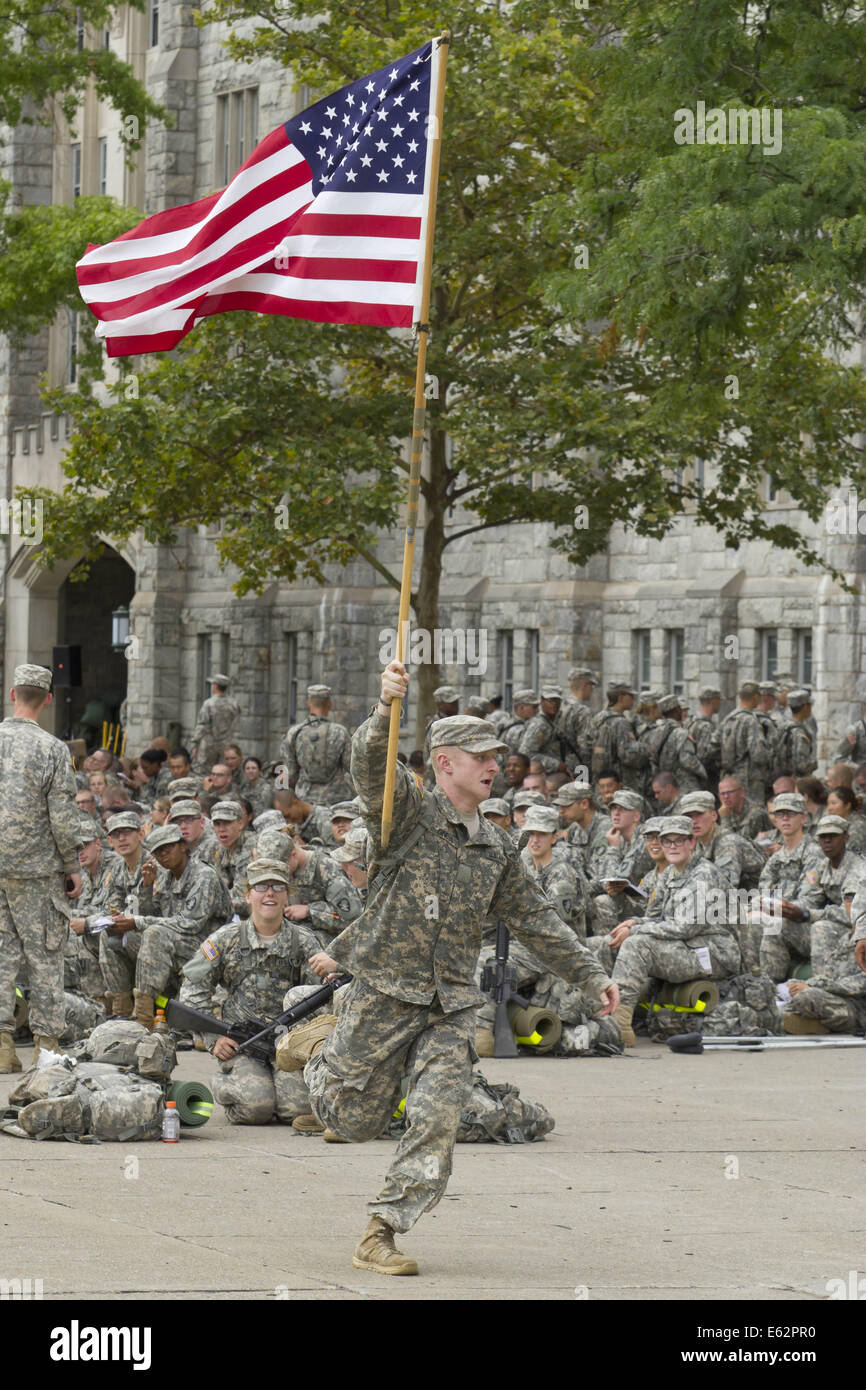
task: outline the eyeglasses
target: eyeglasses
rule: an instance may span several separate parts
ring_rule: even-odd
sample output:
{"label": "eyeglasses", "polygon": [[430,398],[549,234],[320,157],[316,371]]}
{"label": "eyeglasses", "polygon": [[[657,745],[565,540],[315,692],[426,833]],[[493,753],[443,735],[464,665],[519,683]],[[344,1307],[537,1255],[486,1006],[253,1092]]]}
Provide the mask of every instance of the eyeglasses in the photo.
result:
{"label": "eyeglasses", "polygon": [[250,886],[253,892],[262,895],[268,892],[283,893],[287,894],[288,890],[287,885],[280,883],[256,883]]}
{"label": "eyeglasses", "polygon": [[662,847],[681,847],[689,843],[691,837],[676,835],[667,835],[662,838]]}

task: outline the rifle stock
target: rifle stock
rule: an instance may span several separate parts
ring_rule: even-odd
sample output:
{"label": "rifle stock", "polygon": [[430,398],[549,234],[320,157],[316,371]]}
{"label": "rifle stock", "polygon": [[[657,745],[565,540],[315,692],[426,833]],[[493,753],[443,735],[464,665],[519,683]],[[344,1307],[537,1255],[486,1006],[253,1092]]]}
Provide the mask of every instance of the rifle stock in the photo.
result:
{"label": "rifle stock", "polygon": [[506,1057],[511,1058],[520,1056],[508,1010],[509,1003],[513,1001],[523,1008],[528,1007],[529,1001],[515,990],[517,979],[517,967],[509,962],[509,934],[505,923],[500,920],[497,924],[495,959],[486,965],[482,971],[481,988],[490,996],[496,1007],[494,1026],[494,1058]]}

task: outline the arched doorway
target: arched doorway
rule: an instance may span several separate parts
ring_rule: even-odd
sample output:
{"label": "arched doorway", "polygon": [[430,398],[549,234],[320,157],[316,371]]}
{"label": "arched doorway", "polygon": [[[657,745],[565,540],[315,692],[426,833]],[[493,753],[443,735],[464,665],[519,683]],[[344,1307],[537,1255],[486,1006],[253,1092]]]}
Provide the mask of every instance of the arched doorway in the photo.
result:
{"label": "arched doorway", "polygon": [[[101,555],[91,562],[85,578],[83,565],[76,566],[61,585],[57,595],[57,643],[81,648],[81,687],[56,690],[56,733],[61,737],[69,726],[75,735],[87,736],[89,746],[101,742],[101,721],[118,724],[121,705],[127,694],[128,663],[123,653],[112,650],[112,611],[121,606],[128,608],[135,591],[136,573],[117,551],[106,545]],[[80,723],[86,715],[91,727],[86,733]]]}

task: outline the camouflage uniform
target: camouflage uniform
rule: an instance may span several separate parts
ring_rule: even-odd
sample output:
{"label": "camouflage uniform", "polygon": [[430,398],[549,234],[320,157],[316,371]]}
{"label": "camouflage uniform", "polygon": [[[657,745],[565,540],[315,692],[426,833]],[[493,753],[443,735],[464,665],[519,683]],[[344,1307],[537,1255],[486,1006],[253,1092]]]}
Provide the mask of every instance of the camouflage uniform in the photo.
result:
{"label": "camouflage uniform", "polygon": [[699,852],[722,872],[734,888],[756,888],[766,862],[762,851],[743,836],[732,832],[723,833],[717,824],[706,843],[699,842]]}
{"label": "camouflage uniform", "polygon": [[[507,745],[512,753],[520,752],[520,745],[521,741],[530,721],[524,720],[512,714],[508,721],[499,733],[500,740]],[[427,762],[430,760],[428,747]]]}
{"label": "camouflage uniform", "polygon": [[274,785],[272,778],[263,775],[252,785],[244,777],[237,792],[242,799],[249,800],[253,807],[254,817],[273,807]]}
{"label": "camouflage uniform", "polygon": [[653,765],[653,775],[661,771],[674,773],[682,792],[703,788],[707,781],[707,771],[700,759],[689,731],[676,720],[668,717],[663,717],[655,723],[645,740]]}
{"label": "camouflage uniform", "polygon": [[[131,994],[134,986],[136,961],[141,941],[141,931],[125,932],[126,942],[116,932],[111,935],[106,931],[101,933],[98,940],[100,965],[108,994]],[[148,855],[142,850],[136,867],[131,871],[119,855],[119,865],[112,869],[110,899],[106,910],[132,916],[139,914],[142,891],[141,872]],[[109,945],[112,936],[116,945]]]}
{"label": "camouflage uniform", "polygon": [[838,867],[834,868],[829,859],[823,856],[823,865],[805,869],[799,888],[798,906],[805,908],[809,914],[808,920],[798,921],[782,918],[770,928],[765,928],[760,949],[761,970],[777,982],[788,980],[795,966],[811,958],[813,935],[825,921],[848,928],[849,921],[842,899],[842,888],[846,878],[852,874],[866,875],[866,860],[846,849]]}
{"label": "camouflage uniform", "polygon": [[[266,1023],[283,1011],[283,996],[288,989],[301,983],[320,983],[307,964],[320,947],[316,939],[303,923],[285,921],[275,937],[260,936],[250,921],[222,926],[213,933],[184,965],[179,1000],[199,1010],[211,1012],[214,991],[220,984],[228,993],[222,1005],[222,1020],[229,1024],[254,1018]],[[242,1055],[220,1063],[220,1072],[213,1087],[214,1098],[224,1106],[229,1123],[260,1125],[273,1121],[289,1123],[298,1115],[311,1113],[302,1074],[281,1072],[271,1063]],[[205,1033],[205,1041],[211,1052],[219,1035]]]}
{"label": "camouflage uniform", "polygon": [[304,844],[312,847],[319,846],[326,848],[336,848],[338,843],[332,832],[330,807],[322,806],[314,806],[309,815],[298,828],[299,835]]}
{"label": "camouflage uniform", "polygon": [[139,947],[136,971],[136,989],[154,998],[166,993],[172,980],[185,962],[193,956],[203,939],[231,916],[231,906],[226,888],[213,869],[191,858],[178,880],[166,870],[159,870],[157,879],[150,889],[142,887],[140,912],[134,915],[136,929],[143,933]]}
{"label": "camouflage uniform", "polygon": [[589,768],[591,760],[591,729],[593,717],[591,709],[587,704],[575,699],[562,707],[557,717],[561,742],[566,766],[572,775],[577,766]]}
{"label": "camouflage uniform", "polygon": [[225,847],[217,841],[217,848],[214,854],[212,866],[219,876],[228,892],[233,912],[241,918],[249,917],[249,907],[245,897],[246,871],[252,859],[253,846],[241,835],[231,847]]}
{"label": "camouflage uniform", "polygon": [[79,978],[75,989],[101,1001],[107,989],[100,963],[100,938],[105,932],[93,933],[96,919],[117,910],[114,905],[115,898],[114,881],[123,863],[121,857],[112,850],[102,849],[94,871],[82,869],[82,893],[70,910],[70,915],[85,918],[85,931],[79,937],[70,931],[70,944],[79,956]]}
{"label": "camouflage uniform", "polygon": [[755,804],[746,799],[740,812],[732,812],[727,816],[719,818],[719,827],[722,833],[735,833],[751,840],[761,833],[771,829],[770,821],[764,806]]}
{"label": "camouflage uniform", "polygon": [[[651,907],[646,916],[638,920],[619,950],[612,978],[620,987],[622,1003],[634,1008],[653,977],[674,984],[700,978],[721,979],[739,972],[741,961],[740,950],[734,930],[726,922],[715,925],[698,919],[706,915],[701,909],[702,894],[725,894],[730,886],[718,870],[704,858],[693,855],[682,874],[673,872],[671,865],[661,878]],[[709,966],[699,953],[704,950],[709,952]]]}
{"label": "camouflage uniform", "polygon": [[855,812],[848,818],[848,837],[847,848],[857,854],[863,855],[866,851],[866,818],[860,812]]}
{"label": "camouflage uniform", "polygon": [[211,695],[201,705],[191,740],[192,746],[197,748],[195,764],[197,770],[209,772],[214,763],[219,761],[227,743],[235,741],[235,727],[240,714],[240,709],[236,702],[227,695]]}
{"label": "camouflage uniform", "polygon": [[527,847],[521,853],[521,860],[528,877],[537,883],[560,917],[585,944],[587,931],[587,912],[589,905],[589,886],[582,872],[569,856],[554,856],[548,864],[537,870]]}
{"label": "camouflage uniform", "polygon": [[333,1033],[304,1069],[313,1108],[320,1121],[347,1138],[362,1140],[379,1135],[400,1100],[404,1074],[410,1073],[405,1112],[408,1123],[379,1196],[367,1210],[403,1232],[441,1199],[450,1173],[453,1145],[471,1078],[476,1009],[481,999],[473,981],[485,917],[501,918],[548,968],[593,996],[609,986],[603,971],[526,877],[509,835],[481,816],[473,821],[473,839],[463,817],[438,788],[426,796],[402,765],[397,764],[391,853],[391,865],[379,839],[389,719],[375,712],[358,728],[352,743],[352,775],[365,802],[372,866],[382,864],[382,872],[371,876],[367,907],[359,918],[330,943],[329,954],[354,975]]}
{"label": "camouflage uniform", "polygon": [[317,939],[317,949],[329,949],[332,937],[341,932],[347,924],[360,915],[363,905],[357,891],[338,863],[323,849],[310,849],[308,861],[290,875],[289,904],[308,904],[310,913],[305,921]]}
{"label": "camouflage uniform", "polygon": [[721,747],[725,746],[726,739],[733,741],[734,749],[722,771],[737,776],[746,790],[747,797],[756,802],[764,804],[767,777],[773,766],[774,748],[765,737],[762,726],[755,713],[743,707],[738,707],[727,715],[720,728]]}
{"label": "camouflage uniform", "polygon": [[842,739],[839,743],[834,756],[837,760],[851,762],[858,764],[866,760],[866,721],[862,717],[855,724],[848,726]]}
{"label": "camouflage uniform", "polygon": [[775,745],[776,759],[779,766],[790,771],[795,778],[808,777],[814,772],[817,766],[814,739],[806,726],[802,722],[791,719],[777,735]]}
{"label": "camouflage uniform", "polygon": [[617,772],[623,787],[643,793],[650,756],[648,749],[636,738],[632,725],[625,715],[608,707],[592,717],[591,734],[593,750],[591,762],[593,781],[597,780],[601,766],[610,767]]}
{"label": "camouflage uniform", "polygon": [[221,847],[211,823],[206,820],[204,831],[194,847],[191,847],[191,858],[205,866],[211,868],[215,867],[217,855]]}
{"label": "camouflage uniform", "polygon": [[147,782],[135,791],[135,800],[148,809],[152,810],[156,799],[167,795],[169,785],[172,780],[171,770],[165,763],[154,777],[149,778]]}
{"label": "camouflage uniform", "polygon": [[538,759],[547,773],[552,773],[557,771],[562,760],[562,750],[556,722],[548,717],[543,711],[539,710],[525,725],[516,751],[531,759]]}
{"label": "camouflage uniform", "polygon": [[583,827],[575,823],[569,825],[564,840],[559,843],[566,843],[588,878],[597,879],[605,858],[610,847],[605,837],[607,833],[613,826],[609,816],[596,812],[588,826]]}
{"label": "camouflage uniform", "polygon": [[350,762],[351,739],[347,729],[324,716],[309,715],[305,720],[289,729],[285,740],[284,759],[290,783],[299,799],[318,805],[329,806],[341,800],[352,799],[356,793],[351,779]]}
{"label": "camouflage uniform", "polygon": [[64,891],[64,875],[81,871],[77,852],[82,844],[71,759],[65,746],[31,719],[11,717],[0,722],[0,1032],[14,1032],[15,987],[25,964],[29,976],[31,1029],[42,1036],[59,1036],[64,1027],[63,974],[70,905]]}
{"label": "camouflage uniform", "polygon": [[784,1006],[783,1014],[794,1014],[819,1020],[832,1032],[852,1033],[866,1026],[866,973],[858,967],[854,954],[854,942],[848,923],[820,922],[813,928],[812,951],[813,975],[807,983],[807,988],[797,994]]}
{"label": "camouflage uniform", "polygon": [[608,844],[599,871],[596,876],[600,881],[609,876],[623,878],[638,886],[641,878],[653,868],[653,862],[646,848],[645,837],[640,824],[636,824],[633,829],[631,840],[627,842],[623,836],[622,846],[615,847]]}
{"label": "camouflage uniform", "polygon": [[708,783],[713,787],[717,785],[721,770],[720,761],[720,736],[718,724],[707,715],[697,715],[688,723],[688,731],[693,741],[698,759],[705,768]]}

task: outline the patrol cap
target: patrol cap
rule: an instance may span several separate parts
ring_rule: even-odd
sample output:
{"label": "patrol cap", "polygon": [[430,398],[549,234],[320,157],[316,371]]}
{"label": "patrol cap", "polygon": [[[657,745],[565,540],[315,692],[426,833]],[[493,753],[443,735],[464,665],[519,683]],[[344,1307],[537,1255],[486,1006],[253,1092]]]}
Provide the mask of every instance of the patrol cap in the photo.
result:
{"label": "patrol cap", "polygon": [[668,714],[683,707],[679,697],[673,694],[665,694],[658,702],[660,710],[662,714]]}
{"label": "patrol cap", "polygon": [[599,680],[593,671],[587,668],[573,668],[569,671],[567,679],[569,683],[586,682],[590,683],[595,686],[599,686]]}
{"label": "patrol cap", "polygon": [[545,797],[541,792],[535,790],[517,791],[512,801],[512,807],[514,810],[527,807],[543,805],[548,804]]}
{"label": "patrol cap", "polygon": [[628,683],[621,681],[613,681],[607,684],[606,690],[608,697],[616,697],[629,694],[633,695],[636,693],[633,687]]}
{"label": "patrol cap", "polygon": [[557,833],[560,829],[560,822],[559,815],[555,807],[543,805],[535,805],[530,807],[527,813],[523,829],[526,832]]}
{"label": "patrol cap", "polygon": [[811,693],[804,689],[800,688],[788,692],[788,706],[792,711],[796,711],[806,705],[811,703]]}
{"label": "patrol cap", "polygon": [[781,793],[773,798],[773,812],[788,811],[803,814],[807,814],[807,807],[804,797],[797,793]]}
{"label": "patrol cap", "polygon": [[32,664],[22,664],[14,667],[13,686],[35,686],[49,691],[52,685],[53,677],[52,671],[40,665]]}
{"label": "patrol cap", "polygon": [[610,804],[632,811],[642,812],[644,807],[644,802],[642,797],[637,793],[628,789],[621,789],[614,793]]}
{"label": "patrol cap", "polygon": [[[233,800],[223,800],[216,803],[211,809],[210,816],[211,821],[224,821],[240,819],[244,813],[241,804]],[[178,803],[179,806],[187,803]]]}
{"label": "patrol cap", "polygon": [[201,790],[201,780],[196,777],[185,777],[169,781],[167,793],[170,800],[177,798],[190,799],[198,796]]}
{"label": "patrol cap", "polygon": [[332,694],[332,690],[330,686],[323,684],[313,684],[306,687],[307,698],[314,699],[330,698]]}
{"label": "patrol cap", "polygon": [[759,682],[758,685],[759,693],[763,695],[766,694],[776,694],[778,688],[775,681],[768,681]]}
{"label": "patrol cap", "polygon": [[251,886],[257,883],[276,880],[288,888],[291,883],[291,877],[286,865],[278,860],[265,858],[257,858],[248,865],[246,877],[247,883]]}
{"label": "patrol cap", "polygon": [[562,700],[562,691],[560,687],[552,684],[542,686],[540,693],[542,699],[549,700]]}
{"label": "patrol cap", "polygon": [[331,858],[341,863],[355,862],[366,859],[368,836],[366,829],[353,828],[348,832],[342,845],[335,850],[331,851]]}
{"label": "patrol cap", "polygon": [[168,820],[173,821],[181,817],[202,817],[204,813],[201,806],[198,801],[187,799],[182,799],[173,803],[169,815]]}
{"label": "patrol cap", "polygon": [[456,746],[473,753],[494,753],[502,751],[511,752],[509,746],[501,741],[494,726],[485,720],[466,714],[447,717],[434,721],[431,727],[431,750],[445,746]]}
{"label": "patrol cap", "polygon": [[258,836],[256,844],[256,858],[279,862],[286,864],[295,847],[295,838],[286,830],[281,830],[275,827],[264,831]]}
{"label": "patrol cap", "polygon": [[669,818],[659,816],[657,817],[651,817],[641,824],[645,836],[652,834],[659,835],[664,821]]}
{"label": "patrol cap", "polygon": [[788,672],[777,672],[775,674],[775,681],[779,689],[788,690],[794,683],[794,677]]}
{"label": "patrol cap", "polygon": [[106,823],[106,828],[109,834],[124,829],[141,829],[141,819],[136,813],[127,811],[128,812],[120,812],[109,817]]}
{"label": "patrol cap", "polygon": [[520,704],[525,704],[536,705],[540,702],[538,692],[531,688],[523,688],[514,692],[512,702],[514,707]]}
{"label": "patrol cap", "polygon": [[224,687],[228,687],[230,680],[229,676],[221,672],[217,672],[208,676],[207,679],[209,683],[214,683]]}
{"label": "patrol cap", "polygon": [[489,701],[480,696],[470,696],[466,703],[468,712],[476,715],[485,719],[489,711]]}
{"label": "patrol cap", "polygon": [[850,897],[856,894],[864,880],[859,873],[855,871],[849,874],[844,881],[842,891],[842,897]]}
{"label": "patrol cap", "polygon": [[693,836],[694,832],[691,820],[688,816],[679,814],[660,818],[660,828],[658,832],[661,837],[677,835]]}
{"label": "patrol cap", "polygon": [[847,820],[843,817],[837,815],[829,814],[823,816],[816,825],[813,833],[817,836],[824,834],[833,834],[848,833],[849,827]]}
{"label": "patrol cap", "polygon": [[270,828],[281,828],[285,826],[286,822],[281,812],[275,809],[269,809],[262,812],[254,818],[252,825],[253,829],[260,832]]}
{"label": "patrol cap", "polygon": [[720,688],[708,685],[701,688],[698,693],[698,696],[701,701],[708,701],[716,698],[721,699],[722,697]]}
{"label": "patrol cap", "polygon": [[182,836],[179,828],[171,823],[155,828],[146,838],[144,842],[144,849],[150,853],[164,846],[182,841]]}
{"label": "patrol cap", "polygon": [[682,796],[679,803],[679,809],[684,814],[691,812],[704,812],[716,809],[716,798],[710,791],[695,790]]}
{"label": "patrol cap", "polygon": [[97,839],[101,839],[101,831],[89,816],[80,816],[78,822],[78,830],[84,844],[88,844]]}
{"label": "patrol cap", "polygon": [[483,816],[490,814],[494,814],[502,816],[510,817],[511,813],[511,808],[508,803],[502,798],[495,797],[487,799],[481,803],[478,808],[479,813]]}
{"label": "patrol cap", "polygon": [[738,695],[748,697],[759,693],[759,687],[756,682],[748,680],[741,683],[738,689]]}
{"label": "patrol cap", "polygon": [[356,819],[358,807],[354,801],[343,801],[335,804],[331,807],[331,821],[338,819],[346,819],[352,820]]}
{"label": "patrol cap", "polygon": [[448,703],[459,702],[459,692],[453,685],[444,685],[434,689],[434,698],[437,702],[444,703]]}
{"label": "patrol cap", "polygon": [[591,786],[586,783],[567,783],[560,787],[553,799],[553,806],[564,806],[571,805],[578,801],[591,798],[592,794]]}

